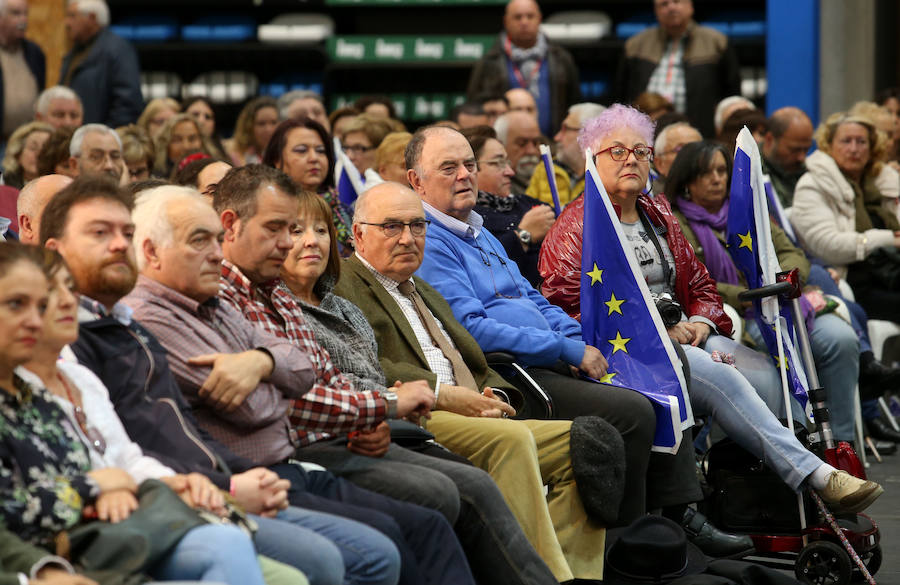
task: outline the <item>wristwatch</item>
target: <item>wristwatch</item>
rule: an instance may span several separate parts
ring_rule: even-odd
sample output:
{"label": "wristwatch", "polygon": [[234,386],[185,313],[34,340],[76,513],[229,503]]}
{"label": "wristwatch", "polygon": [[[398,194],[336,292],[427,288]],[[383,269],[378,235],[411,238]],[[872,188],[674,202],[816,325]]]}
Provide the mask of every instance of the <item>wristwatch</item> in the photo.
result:
{"label": "wristwatch", "polygon": [[381,393],[382,398],[384,398],[386,405],[386,419],[393,419],[397,418],[398,406],[398,398],[396,392],[390,390],[386,390]]}
{"label": "wristwatch", "polygon": [[515,232],[520,242],[526,246],[530,245],[532,241],[532,237],[530,232],[526,230],[520,229],[514,229]]}

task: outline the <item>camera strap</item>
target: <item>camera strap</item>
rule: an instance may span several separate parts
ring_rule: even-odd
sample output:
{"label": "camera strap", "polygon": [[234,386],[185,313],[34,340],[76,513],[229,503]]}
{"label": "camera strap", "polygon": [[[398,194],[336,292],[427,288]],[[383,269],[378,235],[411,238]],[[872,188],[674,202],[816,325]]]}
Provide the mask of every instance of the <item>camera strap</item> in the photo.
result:
{"label": "camera strap", "polygon": [[664,226],[657,227],[652,224],[642,209],[639,206],[637,210],[641,222],[646,232],[649,236],[657,251],[663,271],[664,279],[670,289],[674,291],[674,286],[672,268],[666,258],[659,240],[659,235],[665,235],[667,230]]}

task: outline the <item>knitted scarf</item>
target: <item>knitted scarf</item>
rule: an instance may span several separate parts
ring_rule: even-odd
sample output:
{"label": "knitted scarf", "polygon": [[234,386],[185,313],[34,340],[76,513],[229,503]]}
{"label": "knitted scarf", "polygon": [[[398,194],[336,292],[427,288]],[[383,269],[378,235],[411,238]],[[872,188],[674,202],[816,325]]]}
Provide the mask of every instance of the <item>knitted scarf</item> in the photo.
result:
{"label": "knitted scarf", "polygon": [[677,203],[678,207],[688,220],[689,225],[696,235],[705,255],[705,264],[711,275],[716,281],[732,284],[739,284],[739,278],[735,265],[714,232],[714,231],[724,231],[727,225],[729,202],[726,198],[719,211],[715,213],[711,213],[696,203],[679,198]]}

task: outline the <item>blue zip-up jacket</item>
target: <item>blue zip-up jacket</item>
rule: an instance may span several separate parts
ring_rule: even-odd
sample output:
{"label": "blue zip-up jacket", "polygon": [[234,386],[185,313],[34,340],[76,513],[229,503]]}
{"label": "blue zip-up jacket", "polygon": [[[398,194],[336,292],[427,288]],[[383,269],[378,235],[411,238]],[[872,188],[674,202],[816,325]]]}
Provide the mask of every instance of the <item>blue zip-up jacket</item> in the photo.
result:
{"label": "blue zip-up jacket", "polygon": [[460,237],[441,224],[439,218],[426,214],[431,223],[427,231],[424,258],[417,274],[441,293],[450,305],[456,318],[476,340],[484,352],[503,351],[515,355],[520,364],[551,367],[559,360],[578,366],[584,358],[585,344],[581,339],[581,325],[558,307],[551,304],[523,277],[514,261],[510,260],[502,244],[484,228],[477,237]]}

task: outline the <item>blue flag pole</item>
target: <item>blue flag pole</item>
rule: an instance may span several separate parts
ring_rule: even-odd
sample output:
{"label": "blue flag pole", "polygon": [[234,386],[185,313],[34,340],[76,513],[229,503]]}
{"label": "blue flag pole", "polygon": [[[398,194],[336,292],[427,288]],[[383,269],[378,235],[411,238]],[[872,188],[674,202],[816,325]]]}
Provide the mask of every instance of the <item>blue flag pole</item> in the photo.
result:
{"label": "blue flag pole", "polygon": [[554,169],[549,146],[542,144],[540,147],[541,156],[548,179],[548,183],[550,188],[554,206],[555,214],[558,218],[562,210],[559,198]]}

